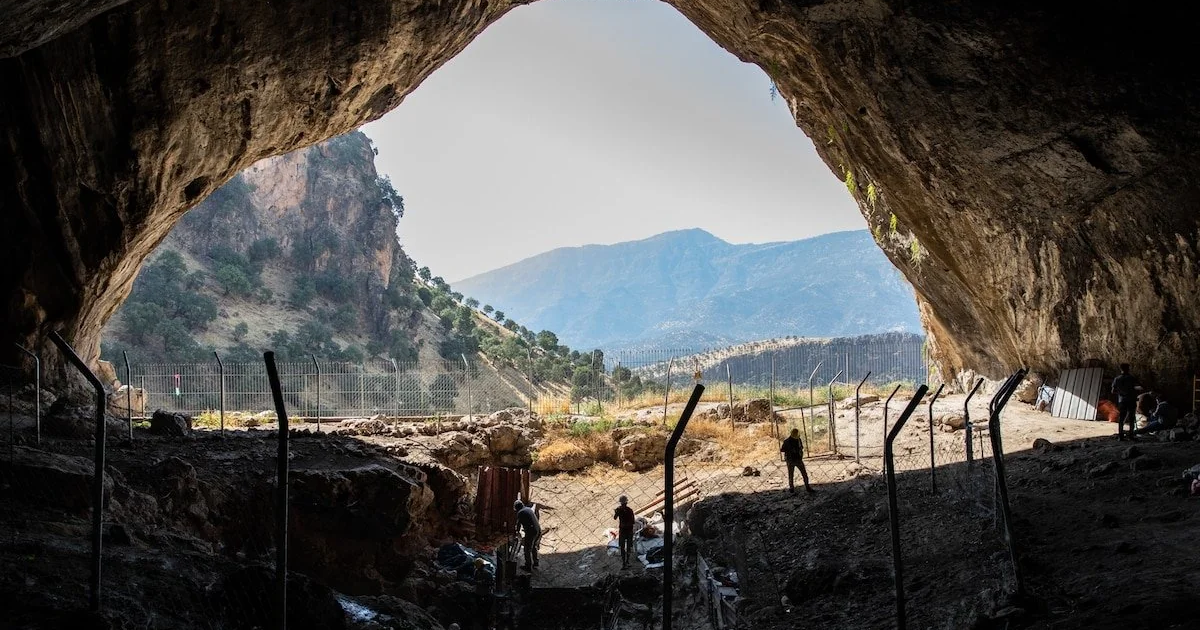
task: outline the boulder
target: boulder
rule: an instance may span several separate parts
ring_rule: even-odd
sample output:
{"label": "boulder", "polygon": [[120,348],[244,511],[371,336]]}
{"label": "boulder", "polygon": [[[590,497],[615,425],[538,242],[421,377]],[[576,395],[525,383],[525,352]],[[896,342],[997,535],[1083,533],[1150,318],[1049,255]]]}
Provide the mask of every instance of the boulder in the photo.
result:
{"label": "boulder", "polygon": [[1044,438],[1037,438],[1033,441],[1032,446],[1033,450],[1039,452],[1043,453],[1062,450],[1062,447]]}
{"label": "boulder", "polygon": [[1032,404],[1036,401],[1039,387],[1045,382],[1038,374],[1030,373],[1020,384],[1014,392],[1013,397],[1023,403]]}
{"label": "boulder", "polygon": [[457,469],[487,463],[490,455],[488,446],[475,435],[463,432],[442,433],[430,452],[438,461],[453,469]]}
{"label": "boulder", "polygon": [[[880,401],[879,395],[868,395],[866,396],[861,396],[857,402],[859,406]],[[843,401],[839,406],[843,409],[853,409],[856,405],[855,399],[851,398]]]}
{"label": "boulder", "polygon": [[146,396],[145,390],[141,388],[134,388],[128,385],[122,385],[115,391],[108,395],[107,412],[114,416],[124,418],[131,409],[135,414],[140,413],[145,406]]}
{"label": "boulder", "polygon": [[96,374],[106,389],[115,389],[120,386],[115,367],[111,362],[104,360],[99,360],[97,366]]}
{"label": "boulder", "polygon": [[663,461],[667,436],[661,433],[637,433],[625,436],[619,443],[617,456],[624,471],[637,472],[651,468],[659,464]]}
{"label": "boulder", "polygon": [[[20,500],[39,505],[74,511],[84,511],[92,506],[92,486],[95,469],[92,461],[88,458],[53,453],[15,445],[11,452],[0,458],[0,478],[7,481],[6,492]],[[107,473],[103,480],[106,505],[113,490],[113,481]]]}
{"label": "boulder", "polygon": [[483,430],[478,434],[487,445],[493,462],[499,465],[519,467],[529,466],[532,462],[532,448],[535,442],[535,434],[531,429],[521,426],[506,424],[500,424]]}
{"label": "boulder", "polygon": [[1153,470],[1157,470],[1163,468],[1163,461],[1156,457],[1148,456],[1144,456],[1132,460],[1130,463],[1130,467],[1132,471]]}
{"label": "boulder", "polygon": [[727,403],[719,403],[713,411],[715,411],[715,417],[718,419],[728,419],[730,416],[730,405]]}
{"label": "boulder", "polygon": [[150,425],[150,433],[154,435],[180,437],[188,435],[192,427],[192,419],[187,415],[180,413],[168,412],[160,409],[155,411],[151,418]]}
{"label": "boulder", "polygon": [[966,419],[962,414],[950,413],[941,416],[937,418],[937,422],[942,425],[942,430],[946,432],[953,432],[965,429]]}
{"label": "boulder", "polygon": [[330,432],[335,435],[347,435],[366,436],[381,435],[389,432],[390,428],[382,419],[382,415],[369,419],[355,419],[342,421]]}
{"label": "boulder", "polygon": [[538,451],[537,457],[532,466],[532,470],[540,472],[568,472],[580,470],[592,465],[595,461],[590,454],[578,445],[568,442],[556,442]]}
{"label": "boulder", "polygon": [[746,402],[745,407],[745,418],[747,422],[756,423],[764,423],[772,421],[772,407],[769,399],[753,399]]}

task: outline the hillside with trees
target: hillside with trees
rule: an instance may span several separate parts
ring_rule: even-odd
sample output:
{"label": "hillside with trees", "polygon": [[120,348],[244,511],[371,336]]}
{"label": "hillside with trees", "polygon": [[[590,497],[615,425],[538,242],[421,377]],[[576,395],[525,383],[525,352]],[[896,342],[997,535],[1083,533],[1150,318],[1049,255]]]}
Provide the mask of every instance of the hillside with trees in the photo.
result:
{"label": "hillside with trees", "polygon": [[399,245],[396,234],[405,211],[404,200],[389,180],[375,172],[373,145],[363,133],[354,132],[302,150],[265,160],[240,173],[190,211],[144,265],[126,302],[105,329],[101,355],[112,360],[126,350],[135,363],[211,361],[215,350],[227,361],[260,361],[264,350],[273,350],[281,360],[359,361],[378,359],[420,364],[436,371],[467,356],[475,364],[502,371],[529,386],[565,388],[584,364],[582,354],[561,344],[552,331],[533,332],[501,312],[465,297],[425,267],[418,268]]}

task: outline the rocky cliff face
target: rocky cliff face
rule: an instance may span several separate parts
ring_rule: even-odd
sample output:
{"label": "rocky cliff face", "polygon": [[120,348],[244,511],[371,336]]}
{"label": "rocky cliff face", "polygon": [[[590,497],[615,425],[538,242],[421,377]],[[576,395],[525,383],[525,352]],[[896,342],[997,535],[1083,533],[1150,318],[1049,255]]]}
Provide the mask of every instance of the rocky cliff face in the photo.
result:
{"label": "rocky cliff face", "polygon": [[[672,4],[728,50],[767,69],[833,172],[847,182],[885,251],[913,283],[945,368],[975,367],[994,375],[1020,363],[1045,371],[1089,359],[1123,359],[1178,376],[1199,355],[1197,253],[1196,118],[1193,107],[1200,85],[1189,51],[1191,15],[1120,2],[1090,4],[843,0],[784,3],[672,0]],[[186,3],[84,3],[70,9],[36,0],[5,9],[0,76],[7,88],[0,98],[0,200],[5,206],[0,282],[10,295],[2,315],[17,339],[38,344],[50,330],[62,327],[90,358],[95,356],[99,329],[120,303],[139,264],[187,209],[250,163],[344,132],[383,114],[514,2],[400,2]]]}
{"label": "rocky cliff face", "polygon": [[[209,321],[193,315],[183,320],[199,344],[192,348],[173,327],[160,325],[176,313],[167,312],[170,295],[162,296],[162,257],[144,278],[140,275],[130,299],[105,329],[106,354],[119,357],[118,349],[130,349],[135,360],[190,360],[200,349],[207,358],[212,348],[255,359],[257,348],[278,345],[277,330],[297,338],[296,328],[308,323],[328,331],[332,322],[337,346],[309,348],[336,359],[339,352],[378,354],[392,358],[410,358],[416,349],[409,341],[429,335],[420,325],[423,309],[415,293],[413,265],[396,239],[397,220],[403,210],[402,200],[375,171],[373,147],[364,133],[354,132],[302,150],[256,162],[200,203],[179,222],[157,251],[178,254],[187,289],[218,307]],[[324,339],[304,339],[315,346]]]}

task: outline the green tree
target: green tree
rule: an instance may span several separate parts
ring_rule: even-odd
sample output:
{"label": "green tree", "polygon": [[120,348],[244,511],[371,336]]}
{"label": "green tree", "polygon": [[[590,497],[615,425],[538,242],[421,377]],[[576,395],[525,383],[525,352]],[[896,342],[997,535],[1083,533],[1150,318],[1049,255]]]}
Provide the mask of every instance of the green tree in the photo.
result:
{"label": "green tree", "polygon": [[385,176],[381,178],[377,178],[376,182],[380,191],[383,205],[389,209],[397,219],[403,217],[404,211],[404,201],[402,196],[398,194],[388,176]]}
{"label": "green tree", "polygon": [[295,281],[289,297],[289,303],[295,308],[303,308],[307,306],[316,295],[316,290],[315,285],[312,279],[306,276],[298,276]]}
{"label": "green tree", "polygon": [[250,280],[242,269],[232,264],[224,264],[215,272],[215,279],[226,295],[232,295],[239,296],[248,295],[252,290],[253,286]]}
{"label": "green tree", "polygon": [[491,314],[494,310],[494,308],[489,304],[485,305],[484,305],[483,309],[482,309],[485,314]]}
{"label": "green tree", "polygon": [[473,298],[466,298],[465,305],[473,309],[478,308],[480,303],[477,299]]}
{"label": "green tree", "polygon": [[461,303],[464,297],[462,293],[455,291],[450,292],[450,297],[456,302]]}
{"label": "green tree", "polygon": [[237,342],[242,342],[249,331],[248,325],[244,322],[240,322],[233,328],[233,339]]}
{"label": "green tree", "polygon": [[418,269],[418,274],[421,279],[428,281],[432,278],[432,273],[428,266],[423,266]]}
{"label": "green tree", "polygon": [[417,295],[421,302],[427,307],[431,306],[433,298],[433,293],[426,287],[421,286],[417,290]]}
{"label": "green tree", "polygon": [[248,249],[248,258],[251,263],[257,263],[276,258],[282,254],[282,249],[275,238],[267,237],[254,241]]}
{"label": "green tree", "polygon": [[557,348],[559,341],[555,333],[548,330],[543,330],[536,334],[536,341],[537,345],[548,352],[553,352]]}

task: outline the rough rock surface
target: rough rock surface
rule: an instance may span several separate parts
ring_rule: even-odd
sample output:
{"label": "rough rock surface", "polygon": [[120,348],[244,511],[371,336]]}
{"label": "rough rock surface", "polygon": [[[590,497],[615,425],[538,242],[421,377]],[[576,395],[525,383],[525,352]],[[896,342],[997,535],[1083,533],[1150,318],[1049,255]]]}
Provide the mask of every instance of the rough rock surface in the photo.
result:
{"label": "rough rock surface", "polygon": [[155,435],[178,437],[186,436],[191,430],[192,421],[190,417],[180,413],[174,413],[161,410],[156,410],[153,414],[150,421],[150,432]]}
{"label": "rough rock surface", "polygon": [[664,457],[667,435],[660,433],[634,433],[621,439],[618,449],[618,458],[623,469],[632,472],[636,472],[648,469],[662,463]]}
{"label": "rough rock surface", "polygon": [[[0,478],[7,481],[5,492],[14,494],[17,498],[43,506],[48,505],[70,510],[86,510],[91,506],[92,486],[95,470],[92,461],[85,458],[51,453],[18,446],[13,448],[12,453],[0,459]],[[104,482],[106,502],[112,492],[113,482],[109,476],[105,475]]]}
{"label": "rough rock surface", "polygon": [[[825,162],[853,194],[884,251],[914,285],[935,355],[950,375],[968,366],[994,377],[1021,363],[1047,374],[1089,358],[1136,358],[1135,370],[1179,380],[1200,356],[1200,324],[1187,314],[1200,310],[1196,208],[1200,189],[1188,183],[1200,160],[1193,150],[1200,127],[1191,111],[1200,83],[1190,50],[1190,9],[1148,10],[1131,2],[1096,5],[1083,12],[1067,4],[861,0],[790,3],[720,3],[674,0],[670,3],[722,46],[767,71]],[[43,347],[46,332],[61,328],[89,362],[97,358],[99,329],[128,292],[137,268],[185,211],[230,176],[258,160],[316,142],[381,116],[497,18],[522,2],[361,2],[228,3],[206,0],[179,5],[141,0],[63,3],[23,0],[2,11],[0,77],[6,88],[0,99],[0,205],[5,206],[0,282],[5,291],[4,324],[21,341]],[[52,379],[64,377],[57,353],[46,352]],[[0,359],[13,364],[16,350],[7,346]]]}
{"label": "rough rock surface", "polygon": [[580,446],[567,442],[562,442],[538,451],[538,456],[530,468],[537,472],[570,472],[583,469],[595,463],[595,459]]}

